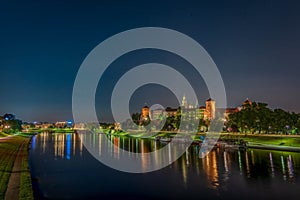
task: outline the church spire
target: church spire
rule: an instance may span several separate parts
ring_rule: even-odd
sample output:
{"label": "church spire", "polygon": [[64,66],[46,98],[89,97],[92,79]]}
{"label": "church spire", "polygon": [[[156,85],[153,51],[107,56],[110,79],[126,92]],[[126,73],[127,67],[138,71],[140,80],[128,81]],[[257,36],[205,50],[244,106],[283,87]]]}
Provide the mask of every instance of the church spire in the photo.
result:
{"label": "church spire", "polygon": [[184,93],[182,100],[181,106],[184,108],[187,108],[188,106],[187,100],[185,95]]}

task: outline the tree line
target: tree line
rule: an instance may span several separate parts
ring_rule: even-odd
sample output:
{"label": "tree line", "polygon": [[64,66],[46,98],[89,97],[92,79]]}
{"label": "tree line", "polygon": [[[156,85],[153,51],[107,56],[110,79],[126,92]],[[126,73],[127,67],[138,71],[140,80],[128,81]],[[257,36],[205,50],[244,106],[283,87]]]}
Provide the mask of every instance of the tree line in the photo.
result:
{"label": "tree line", "polygon": [[233,113],[229,115],[229,119],[227,123],[226,122],[226,127],[227,131],[239,132],[244,133],[262,133],[269,134],[267,133],[286,134],[298,134],[300,129],[300,114],[295,114],[297,113],[291,112],[291,113],[281,109],[277,109],[271,110],[273,109],[268,108],[268,104],[264,103],[259,103],[253,102],[243,105],[242,109],[238,112]]}
{"label": "tree line", "polygon": [[2,116],[0,116],[0,132],[3,132],[9,134],[15,133],[21,130],[22,121],[18,119],[17,120],[13,114],[6,114]]}

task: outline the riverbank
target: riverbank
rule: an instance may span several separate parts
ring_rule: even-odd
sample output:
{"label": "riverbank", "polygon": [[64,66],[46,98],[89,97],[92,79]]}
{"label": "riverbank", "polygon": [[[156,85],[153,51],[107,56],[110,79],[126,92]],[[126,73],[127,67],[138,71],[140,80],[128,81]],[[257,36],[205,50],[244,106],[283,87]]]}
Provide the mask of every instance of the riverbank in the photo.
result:
{"label": "riverbank", "polygon": [[264,134],[245,134],[233,133],[227,134],[229,133],[224,133],[220,135],[220,140],[227,142],[233,142],[238,143],[241,141],[247,142],[247,147],[250,148],[259,149],[274,150],[285,151],[296,152],[300,152],[300,135],[286,135]]}
{"label": "riverbank", "polygon": [[[251,134],[229,133],[221,133],[220,136],[219,141],[230,143],[238,143],[241,141],[247,142],[247,146],[250,148],[266,149],[273,150],[287,151],[300,152],[300,135],[286,135],[264,134]],[[129,137],[154,139],[157,137],[162,138],[171,138],[180,133],[173,132],[167,131],[162,131],[155,134],[151,133],[136,133],[129,135]],[[202,142],[205,137],[206,133],[198,133],[198,134],[191,136],[192,140],[196,142]]]}
{"label": "riverbank", "polygon": [[242,140],[254,145],[256,144],[260,144],[278,146],[283,146],[296,147],[300,148],[300,135],[281,135],[267,134],[263,135],[257,134],[233,134],[223,133],[219,136],[221,140],[234,140],[238,141]]}
{"label": "riverbank", "polygon": [[31,135],[23,135],[21,136],[13,136],[5,137],[0,140],[0,199],[33,199],[33,195],[31,182],[31,178],[28,163],[28,147],[30,140]]}
{"label": "riverbank", "polygon": [[0,132],[0,138],[6,137],[9,136],[9,135],[3,132]]}
{"label": "riverbank", "polygon": [[74,133],[75,131],[75,129],[71,128],[52,128],[42,129],[38,129],[32,128],[34,129],[29,129],[23,130],[23,133],[26,134],[38,133],[47,132],[62,133]]}

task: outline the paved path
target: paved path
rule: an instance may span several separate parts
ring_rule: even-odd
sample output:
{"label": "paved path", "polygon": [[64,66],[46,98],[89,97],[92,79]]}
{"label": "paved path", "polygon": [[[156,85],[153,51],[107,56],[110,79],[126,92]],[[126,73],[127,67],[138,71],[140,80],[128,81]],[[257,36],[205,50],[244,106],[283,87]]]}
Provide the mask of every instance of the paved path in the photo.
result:
{"label": "paved path", "polygon": [[0,138],[0,142],[4,142],[13,137],[15,136],[13,135],[9,135],[11,136],[1,137]]}
{"label": "paved path", "polygon": [[16,157],[12,171],[8,184],[7,190],[5,194],[5,200],[14,200],[19,199],[20,181],[22,165],[23,153],[23,149],[25,145],[25,139],[20,146],[17,154]]}
{"label": "paved path", "polygon": [[4,142],[13,137],[19,134],[13,134],[15,135],[11,135],[4,137],[0,137],[0,142]]}

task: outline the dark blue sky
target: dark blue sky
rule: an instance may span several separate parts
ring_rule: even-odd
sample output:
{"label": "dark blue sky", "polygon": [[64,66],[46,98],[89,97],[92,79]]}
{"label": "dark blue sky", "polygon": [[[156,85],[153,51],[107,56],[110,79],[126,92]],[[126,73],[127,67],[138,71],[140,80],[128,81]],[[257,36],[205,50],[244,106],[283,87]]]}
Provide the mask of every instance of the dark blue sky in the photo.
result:
{"label": "dark blue sky", "polygon": [[[188,1],[106,1],[102,2],[92,1],[74,2],[54,1],[7,1],[0,3],[0,67],[1,82],[0,87],[1,94],[0,113],[13,113],[24,121],[51,121],[64,120],[72,118],[72,90],[77,71],[87,54],[97,45],[108,37],[125,30],[140,27],[153,26],[169,28],[185,33],[200,43],[209,53],[217,65],[221,73],[225,84],[229,107],[238,106],[246,98],[267,103],[273,108],[278,107],[292,111],[300,112],[300,100],[299,83],[300,67],[299,63],[300,43],[300,4],[296,1]],[[208,96],[205,84],[193,76],[193,70],[185,63],[171,54],[154,51],[142,51],[125,55],[112,64],[103,81],[107,86],[107,91],[97,93],[96,100],[100,120],[109,120],[109,96],[114,83],[120,75],[134,65],[154,61],[172,65],[186,75],[196,88],[200,105]],[[132,98],[131,110],[135,111],[146,101],[150,104],[160,101],[163,105],[177,106],[176,102],[165,88],[154,86],[144,86]]]}

